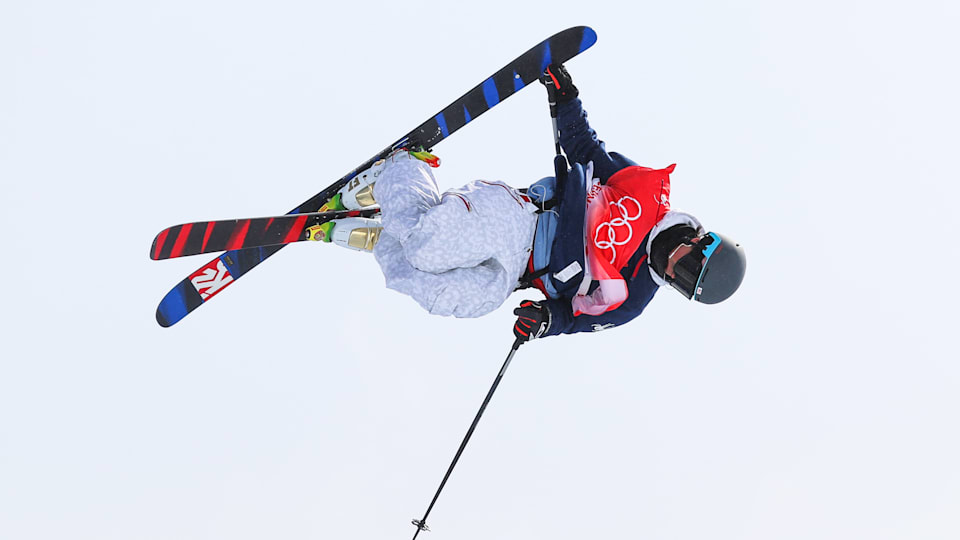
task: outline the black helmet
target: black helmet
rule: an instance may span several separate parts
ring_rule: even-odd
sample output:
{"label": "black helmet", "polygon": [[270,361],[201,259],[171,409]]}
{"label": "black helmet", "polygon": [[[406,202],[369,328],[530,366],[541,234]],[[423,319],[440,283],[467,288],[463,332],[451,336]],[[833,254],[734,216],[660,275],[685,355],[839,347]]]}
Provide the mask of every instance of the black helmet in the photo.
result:
{"label": "black helmet", "polygon": [[664,276],[667,282],[689,299],[708,304],[718,303],[730,297],[739,287],[744,277],[746,264],[744,248],[726,236],[710,231],[696,243],[690,243],[695,249],[680,259],[674,266],[675,277]]}

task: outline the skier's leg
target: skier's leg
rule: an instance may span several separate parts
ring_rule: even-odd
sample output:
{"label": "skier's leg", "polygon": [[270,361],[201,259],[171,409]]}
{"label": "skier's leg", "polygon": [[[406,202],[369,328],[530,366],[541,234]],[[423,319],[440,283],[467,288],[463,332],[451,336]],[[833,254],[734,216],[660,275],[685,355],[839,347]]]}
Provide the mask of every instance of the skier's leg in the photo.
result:
{"label": "skier's leg", "polygon": [[[392,181],[404,187],[400,194],[389,199],[386,211],[381,205],[381,210],[400,219],[415,220],[422,211],[439,200],[435,181],[428,165],[436,166],[437,158],[426,152],[411,153],[401,149],[379,161],[350,180],[321,210],[352,210],[375,205],[379,202],[373,193],[380,176],[391,170]],[[345,218],[310,227],[311,239],[332,242],[347,248],[363,251],[372,251],[378,239],[382,226],[379,219],[361,218]]]}
{"label": "skier's leg", "polygon": [[409,295],[431,313],[464,317],[479,317],[498,307],[514,289],[527,259],[536,218],[512,189],[502,184],[475,183],[441,200],[432,172],[426,164],[417,159],[393,159],[381,172],[374,186],[374,196],[381,209],[382,231],[373,251],[385,277],[387,286]]}
{"label": "skier's leg", "polygon": [[517,278],[510,279],[499,264],[492,259],[486,263],[469,268],[459,268],[440,273],[426,272],[415,268],[406,257],[403,247],[398,240],[385,231],[381,236],[374,253],[384,275],[387,287],[410,296],[432,314],[461,317],[480,317],[498,308],[514,289]]}
{"label": "skier's leg", "polygon": [[536,219],[531,213],[533,207],[524,202],[516,192],[504,184],[480,181],[474,182],[461,189],[448,191],[440,198],[431,171],[424,164],[415,162],[402,162],[385,169],[375,187],[375,195],[381,206],[384,230],[399,241],[407,258],[413,266],[421,270],[436,273],[458,268],[472,267],[512,249],[523,250],[530,246],[524,236]]}
{"label": "skier's leg", "polygon": [[[378,182],[377,196],[382,205],[384,230],[374,252],[384,274],[388,287],[409,295],[432,314],[477,317],[496,309],[513,292],[528,260],[536,219],[533,209],[509,187],[500,183],[475,182],[462,189],[445,193],[440,204],[429,205],[432,201],[421,196],[430,189],[410,190],[410,182],[394,182],[386,175]],[[397,208],[397,212],[389,212],[394,195],[406,198],[408,203]]]}
{"label": "skier's leg", "polygon": [[395,151],[388,156],[377,161],[367,169],[359,173],[344,185],[328,206],[328,210],[348,209],[352,210],[376,205],[377,201],[374,195],[374,186],[383,172],[388,168],[400,162],[417,161],[435,167],[439,166],[439,159],[426,151],[411,151],[403,149]]}
{"label": "skier's leg", "polygon": [[[473,266],[490,257],[488,253],[479,258],[473,255],[474,249],[470,249],[476,237],[463,230],[470,227],[470,221],[474,218],[460,201],[441,199],[432,170],[425,164],[415,160],[395,162],[384,170],[375,186],[375,196],[380,205],[384,231],[400,243],[408,260],[414,267],[424,271],[437,273],[456,268]],[[445,231],[442,224],[449,224]]]}
{"label": "skier's leg", "polygon": [[419,223],[423,215],[429,210],[440,203],[440,196],[435,178],[429,165],[415,159],[396,159],[382,171],[375,186],[374,195],[380,206],[383,226],[386,232],[402,242],[419,230]]}

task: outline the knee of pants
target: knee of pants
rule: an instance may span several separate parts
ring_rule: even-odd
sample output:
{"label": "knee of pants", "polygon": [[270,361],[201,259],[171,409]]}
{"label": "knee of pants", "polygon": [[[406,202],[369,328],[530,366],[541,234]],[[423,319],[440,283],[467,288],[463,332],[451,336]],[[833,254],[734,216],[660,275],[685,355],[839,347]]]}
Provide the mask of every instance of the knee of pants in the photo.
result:
{"label": "knee of pants", "polygon": [[464,295],[463,292],[453,287],[445,287],[437,291],[437,294],[428,310],[431,314],[447,316],[452,315],[459,318],[474,318],[486,315],[501,305],[484,297]]}
{"label": "knee of pants", "polygon": [[405,256],[413,266],[423,271],[438,273],[457,268],[473,266],[490,257],[489,248],[479,244],[484,243],[472,229],[473,221],[460,210],[447,204],[442,204],[431,209],[422,216],[419,223],[402,242]]}

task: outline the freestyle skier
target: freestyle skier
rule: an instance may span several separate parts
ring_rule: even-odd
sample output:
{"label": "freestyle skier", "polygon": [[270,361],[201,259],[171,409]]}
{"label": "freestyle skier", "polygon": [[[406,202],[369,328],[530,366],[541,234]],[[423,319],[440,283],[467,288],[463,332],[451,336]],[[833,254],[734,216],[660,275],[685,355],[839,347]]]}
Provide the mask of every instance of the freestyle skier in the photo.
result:
{"label": "freestyle skier", "polygon": [[523,191],[499,182],[479,180],[440,194],[430,166],[436,166],[436,158],[424,152],[397,151],[351,180],[339,193],[337,208],[355,209],[380,204],[379,218],[346,218],[321,225],[324,239],[354,249],[372,251],[383,272],[388,287],[408,295],[433,314],[478,317],[498,308],[517,288],[539,288],[546,300],[524,300],[514,312],[518,317],[513,330],[520,342],[549,335],[601,330],[627,322],[640,314],[661,286],[670,285],[687,298],[712,305],[732,296],[742,282],[746,262],[743,248],[725,235],[706,231],[694,216],[670,209],[670,177],[675,165],[662,169],[643,168],[619,153],[609,152],[590,127],[575,84],[564,66],[550,65],[540,79],[555,95],[561,146],[572,164],[566,174],[542,179]]}
{"label": "freestyle skier", "polygon": [[[725,235],[706,231],[694,216],[670,209],[670,177],[675,165],[660,169],[642,167],[619,153],[608,152],[589,124],[576,87],[562,63],[594,44],[596,35],[589,27],[573,27],[538,44],[397,141],[284,216],[189,223],[165,229],[155,238],[150,258],[163,259],[215,251],[226,251],[176,285],[157,308],[157,320],[163,327],[174,324],[291,241],[322,240],[358,250],[373,252],[389,287],[410,296],[431,313],[475,318],[495,310],[517,289],[538,288],[545,300],[523,300],[514,311],[516,339],[423,517],[412,521],[419,532],[428,530],[426,520],[513,357],[523,342],[544,336],[600,330],[623,324],[639,315],[662,285],[670,285],[688,299],[713,305],[730,297],[742,283],[746,264],[743,248]],[[550,94],[558,144],[571,164],[558,155],[554,162],[556,176],[542,179],[524,190],[499,182],[479,180],[441,194],[431,170],[439,161],[426,151],[479,115],[539,77]],[[539,73],[551,57],[556,63]]]}

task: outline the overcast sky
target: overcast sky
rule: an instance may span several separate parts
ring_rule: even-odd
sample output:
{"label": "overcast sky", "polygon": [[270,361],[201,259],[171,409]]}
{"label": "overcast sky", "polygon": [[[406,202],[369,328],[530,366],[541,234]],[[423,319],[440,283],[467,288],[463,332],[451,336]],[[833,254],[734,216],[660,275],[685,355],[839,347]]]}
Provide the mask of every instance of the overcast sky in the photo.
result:
{"label": "overcast sky", "polygon": [[[521,348],[429,520],[428,539],[954,539],[960,536],[960,369],[955,351],[957,154],[960,119],[955,2],[635,2],[494,2],[422,5],[399,2],[141,2],[5,2],[0,9],[0,158],[4,353],[0,361],[0,537],[21,540],[409,538],[510,346],[513,306],[530,294],[519,293],[484,319],[461,320],[431,316],[409,299],[386,289],[373,257],[321,244],[292,245],[171,329],[158,327],[153,311],[164,294],[209,257],[153,262],[147,257],[152,238],[161,228],[188,221],[282,214],[344,174],[540,40],[568,26],[591,25],[599,42],[568,64],[595,127],[610,148],[652,168],[674,164],[672,203],[745,244],[750,263],[743,287],[728,303],[696,305],[664,289],[637,321],[603,333],[550,338]],[[480,177],[523,186],[551,173],[552,141],[544,91],[530,87],[434,148],[444,162],[436,175],[444,190]]]}

